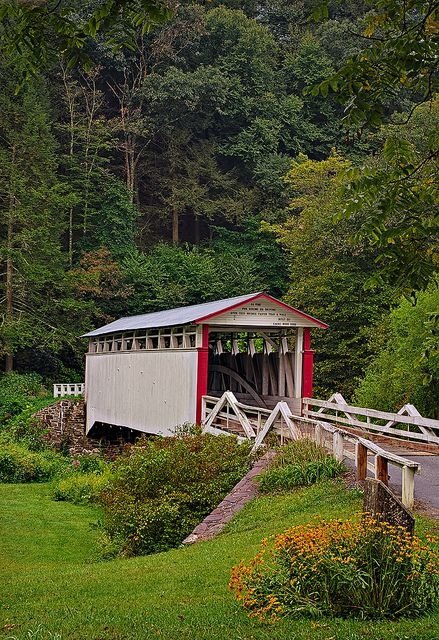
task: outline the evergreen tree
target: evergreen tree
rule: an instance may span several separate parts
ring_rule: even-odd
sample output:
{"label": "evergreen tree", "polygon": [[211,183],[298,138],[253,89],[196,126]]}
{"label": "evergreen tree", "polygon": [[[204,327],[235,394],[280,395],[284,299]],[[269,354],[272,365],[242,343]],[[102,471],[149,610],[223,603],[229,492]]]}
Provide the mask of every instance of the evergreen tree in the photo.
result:
{"label": "evergreen tree", "polygon": [[[0,104],[1,119],[0,124],[0,259],[3,265],[2,298],[2,320],[0,328],[0,352],[4,358],[6,371],[12,371],[14,354],[21,349],[32,347],[55,349],[73,339],[72,330],[75,321],[68,320],[66,313],[74,308],[70,297],[64,271],[64,260],[60,244],[60,237],[64,229],[62,198],[63,193],[56,176],[56,144],[50,129],[48,103],[43,81],[36,79],[28,83],[18,96],[14,95],[16,77],[12,69],[3,69],[1,75]],[[63,332],[70,323],[70,330]]]}

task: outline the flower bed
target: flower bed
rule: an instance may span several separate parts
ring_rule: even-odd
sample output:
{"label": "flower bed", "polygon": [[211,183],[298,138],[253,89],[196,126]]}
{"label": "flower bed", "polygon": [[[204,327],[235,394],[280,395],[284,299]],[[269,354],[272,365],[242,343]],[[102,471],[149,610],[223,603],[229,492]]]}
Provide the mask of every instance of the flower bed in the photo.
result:
{"label": "flower bed", "polygon": [[418,616],[434,608],[439,603],[439,554],[430,545],[411,535],[401,527],[395,527],[367,516],[358,521],[346,521],[334,520],[293,527],[269,541],[264,540],[260,551],[249,565],[241,563],[233,568],[230,585],[237,598],[253,617],[275,619],[282,616],[316,616],[327,615],[368,618],[395,618],[403,616]]}

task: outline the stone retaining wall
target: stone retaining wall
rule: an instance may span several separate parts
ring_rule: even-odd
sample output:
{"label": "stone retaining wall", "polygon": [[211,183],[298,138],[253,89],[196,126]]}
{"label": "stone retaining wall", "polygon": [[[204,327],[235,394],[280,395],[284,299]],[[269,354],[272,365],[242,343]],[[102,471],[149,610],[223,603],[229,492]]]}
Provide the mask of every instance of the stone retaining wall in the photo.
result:
{"label": "stone retaining wall", "polygon": [[45,436],[48,442],[59,450],[67,452],[73,457],[93,453],[100,453],[110,457],[119,454],[126,443],[122,441],[115,443],[105,439],[85,436],[85,405],[83,399],[63,399],[37,412],[34,417],[40,421],[42,428],[47,432]]}

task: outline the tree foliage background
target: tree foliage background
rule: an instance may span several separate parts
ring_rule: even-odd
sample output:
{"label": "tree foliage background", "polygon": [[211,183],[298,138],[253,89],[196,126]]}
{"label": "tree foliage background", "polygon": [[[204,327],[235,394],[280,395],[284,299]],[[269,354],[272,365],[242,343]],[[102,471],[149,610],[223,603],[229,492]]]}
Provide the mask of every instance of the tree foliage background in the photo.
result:
{"label": "tree foliage background", "polygon": [[[431,414],[437,375],[437,335],[434,312],[438,238],[438,128],[437,75],[438,3],[418,0],[366,2],[251,0],[163,2],[24,2],[9,0],[0,9],[0,103],[0,255],[2,277],[0,303],[0,356],[6,370],[37,371],[48,380],[81,379],[83,346],[79,334],[121,315],[146,312],[264,289],[328,322],[329,330],[316,336],[316,396],[338,391],[365,403],[390,409],[414,399]],[[400,298],[424,289],[417,305]],[[401,339],[404,317],[411,337]],[[414,374],[404,386],[405,366]],[[390,395],[380,392],[394,379]]]}

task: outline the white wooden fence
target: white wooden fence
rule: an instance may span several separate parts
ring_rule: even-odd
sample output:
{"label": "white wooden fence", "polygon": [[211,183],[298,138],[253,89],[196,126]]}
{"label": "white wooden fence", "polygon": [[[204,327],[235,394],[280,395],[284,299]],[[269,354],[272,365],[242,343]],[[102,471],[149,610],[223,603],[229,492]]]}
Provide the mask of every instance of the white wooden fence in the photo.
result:
{"label": "white wooden fence", "polygon": [[386,412],[348,405],[341,394],[335,393],[326,401],[313,398],[303,398],[303,416],[320,420],[322,419],[333,424],[359,429],[365,432],[380,434],[425,444],[434,444],[439,445],[439,421],[421,416],[415,407],[410,404],[406,404],[396,413]]}
{"label": "white wooden fence", "polygon": [[362,482],[370,472],[387,485],[389,464],[395,466],[401,471],[402,481],[402,502],[407,508],[412,508],[414,503],[414,493],[415,475],[420,469],[420,464],[386,451],[375,443],[324,421],[313,418],[293,415],[288,405],[284,402],[279,402],[272,411],[268,409],[244,404],[239,402],[231,391],[227,391],[220,398],[204,395],[202,409],[202,425],[205,432],[230,435],[234,434],[243,440],[248,439],[254,442],[254,448],[261,446],[270,432],[276,434],[280,439],[281,443],[289,439],[309,438],[330,450],[338,461],[349,459],[353,461],[357,479]]}
{"label": "white wooden fence", "polygon": [[58,397],[73,396],[79,396],[84,394],[84,390],[85,384],[83,383],[69,383],[65,384],[53,384],[53,395],[56,399]]}

